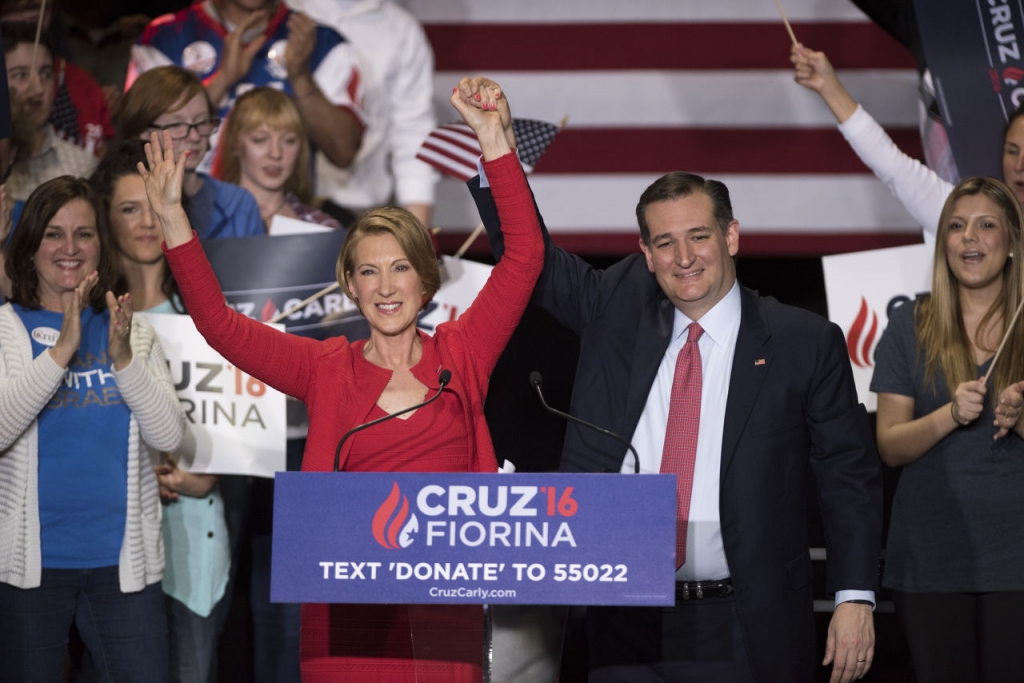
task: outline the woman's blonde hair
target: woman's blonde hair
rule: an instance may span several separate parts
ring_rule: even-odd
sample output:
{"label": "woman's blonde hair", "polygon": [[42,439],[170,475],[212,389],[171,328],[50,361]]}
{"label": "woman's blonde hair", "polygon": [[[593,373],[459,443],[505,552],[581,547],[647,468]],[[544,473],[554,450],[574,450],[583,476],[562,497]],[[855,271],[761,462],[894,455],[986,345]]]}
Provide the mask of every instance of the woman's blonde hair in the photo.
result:
{"label": "woman's blonde hair", "polygon": [[348,285],[348,278],[353,275],[355,268],[355,251],[360,241],[367,236],[386,234],[393,235],[421,280],[424,291],[423,307],[431,300],[441,286],[440,268],[430,235],[416,217],[404,209],[397,207],[384,207],[369,211],[359,217],[349,230],[337,261],[336,276],[346,295],[358,304],[357,298]]}
{"label": "woman's blonde hair", "polygon": [[[960,299],[960,284],[949,265],[946,254],[952,216],[958,201],[965,196],[983,195],[992,200],[1004,215],[1009,239],[1009,255],[1003,268],[1003,284],[1000,294],[980,320],[972,343],[980,349],[992,353],[996,351],[986,343],[987,333],[995,330],[1000,341],[1022,298],[1022,282],[1024,278],[1021,230],[1024,218],[1014,193],[1003,183],[990,177],[973,177],[962,182],[954,188],[945,202],[937,229],[933,262],[932,290],[930,295],[919,300],[916,307],[916,326],[919,354],[924,356],[926,379],[934,385],[938,369],[942,369],[951,398],[960,382],[978,380],[977,368],[964,322]],[[989,395],[994,401],[1007,386],[1024,378],[1024,323],[1018,319],[996,366]]]}
{"label": "woman's blonde hair", "polygon": [[239,184],[241,173],[239,155],[240,140],[242,135],[264,124],[273,129],[282,129],[296,134],[299,139],[299,152],[296,163],[284,185],[284,190],[297,196],[300,201],[307,204],[312,200],[313,184],[310,166],[310,148],[299,110],[289,96],[274,88],[258,87],[247,92],[237,99],[230,113],[220,138],[212,173],[214,177],[235,184]]}

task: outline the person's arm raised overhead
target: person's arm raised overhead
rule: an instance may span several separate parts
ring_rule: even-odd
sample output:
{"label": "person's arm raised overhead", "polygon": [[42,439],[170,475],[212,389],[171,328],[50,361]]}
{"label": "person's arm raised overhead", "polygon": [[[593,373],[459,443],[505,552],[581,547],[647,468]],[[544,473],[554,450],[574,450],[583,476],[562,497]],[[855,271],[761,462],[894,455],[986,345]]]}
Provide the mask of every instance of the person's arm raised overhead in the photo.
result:
{"label": "person's arm raised overhead", "polygon": [[160,221],[162,227],[167,248],[172,249],[193,239],[193,231],[181,201],[186,159],[189,153],[183,152],[175,158],[172,139],[169,131],[165,130],[159,134],[155,131],[150,135],[150,140],[144,147],[148,168],[140,162],[138,168],[146,187],[147,195],[153,211]]}
{"label": "person's arm raised overhead", "polygon": [[933,239],[945,200],[953,187],[925,165],[902,152],[882,128],[853,98],[842,84],[824,52],[817,52],[798,44],[791,48],[791,61],[794,65],[794,78],[797,83],[818,94],[829,108],[839,123],[839,129],[860,159],[890,190],[907,211],[921,226],[929,242]]}

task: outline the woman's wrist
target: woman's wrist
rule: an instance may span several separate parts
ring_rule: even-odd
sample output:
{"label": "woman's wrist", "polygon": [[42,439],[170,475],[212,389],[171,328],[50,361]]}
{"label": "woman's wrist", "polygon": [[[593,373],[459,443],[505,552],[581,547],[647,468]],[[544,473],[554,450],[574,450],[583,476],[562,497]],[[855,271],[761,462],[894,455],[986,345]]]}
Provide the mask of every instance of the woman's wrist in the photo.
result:
{"label": "woman's wrist", "polygon": [[502,129],[498,128],[478,132],[478,139],[480,143],[482,155],[485,161],[492,161],[497,159],[512,152],[512,149]]}
{"label": "woman's wrist", "polygon": [[965,422],[960,419],[956,409],[956,402],[951,400],[950,407],[950,411],[951,417],[956,424],[960,427],[968,426],[969,422]]}

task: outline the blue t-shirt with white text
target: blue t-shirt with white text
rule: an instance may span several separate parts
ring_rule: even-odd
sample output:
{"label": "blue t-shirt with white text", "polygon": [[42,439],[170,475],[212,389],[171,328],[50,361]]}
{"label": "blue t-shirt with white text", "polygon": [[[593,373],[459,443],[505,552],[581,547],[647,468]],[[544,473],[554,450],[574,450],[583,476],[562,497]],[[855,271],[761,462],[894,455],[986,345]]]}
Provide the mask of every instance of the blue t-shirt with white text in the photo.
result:
{"label": "blue t-shirt with white text", "polygon": [[[48,568],[92,568],[117,565],[126,525],[128,443],[130,412],[123,401],[113,375],[108,351],[109,312],[97,314],[90,308],[81,313],[82,340],[78,351],[67,369],[64,380],[38,417],[38,491],[41,534],[42,566]],[[14,308],[32,339],[33,358],[39,356],[55,343],[63,323],[63,314],[44,310],[29,310],[14,303]]]}

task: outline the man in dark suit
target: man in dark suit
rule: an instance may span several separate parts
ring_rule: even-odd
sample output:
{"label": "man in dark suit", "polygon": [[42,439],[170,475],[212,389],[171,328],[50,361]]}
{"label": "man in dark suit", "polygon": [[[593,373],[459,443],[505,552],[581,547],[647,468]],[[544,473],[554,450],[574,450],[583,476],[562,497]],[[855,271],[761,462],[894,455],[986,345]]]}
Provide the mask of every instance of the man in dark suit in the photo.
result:
{"label": "man in dark suit", "polygon": [[[545,265],[533,299],[580,337],[580,353],[570,413],[629,438],[638,446],[641,472],[662,472],[676,413],[673,383],[678,383],[675,367],[691,334],[698,348],[699,425],[691,469],[692,487],[680,526],[687,530],[677,551],[686,556],[677,573],[677,605],[672,608],[589,608],[587,618],[591,681],[813,681],[816,660],[810,559],[806,516],[808,475],[813,473],[818,487],[827,540],[828,591],[837,594],[823,664],[833,664],[832,681],[851,681],[864,675],[871,665],[874,640],[872,616],[882,524],[880,466],[864,408],[858,403],[841,330],[818,316],[763,297],[738,285],[733,258],[739,248],[739,231],[725,185],[690,174],[671,173],[655,182],[643,195],[637,208],[641,251],[600,272],[554,245],[545,231]],[[567,431],[561,465],[566,472],[634,472],[633,458],[620,443],[572,424]],[[497,258],[503,250],[496,211],[484,178],[469,182]]]}

